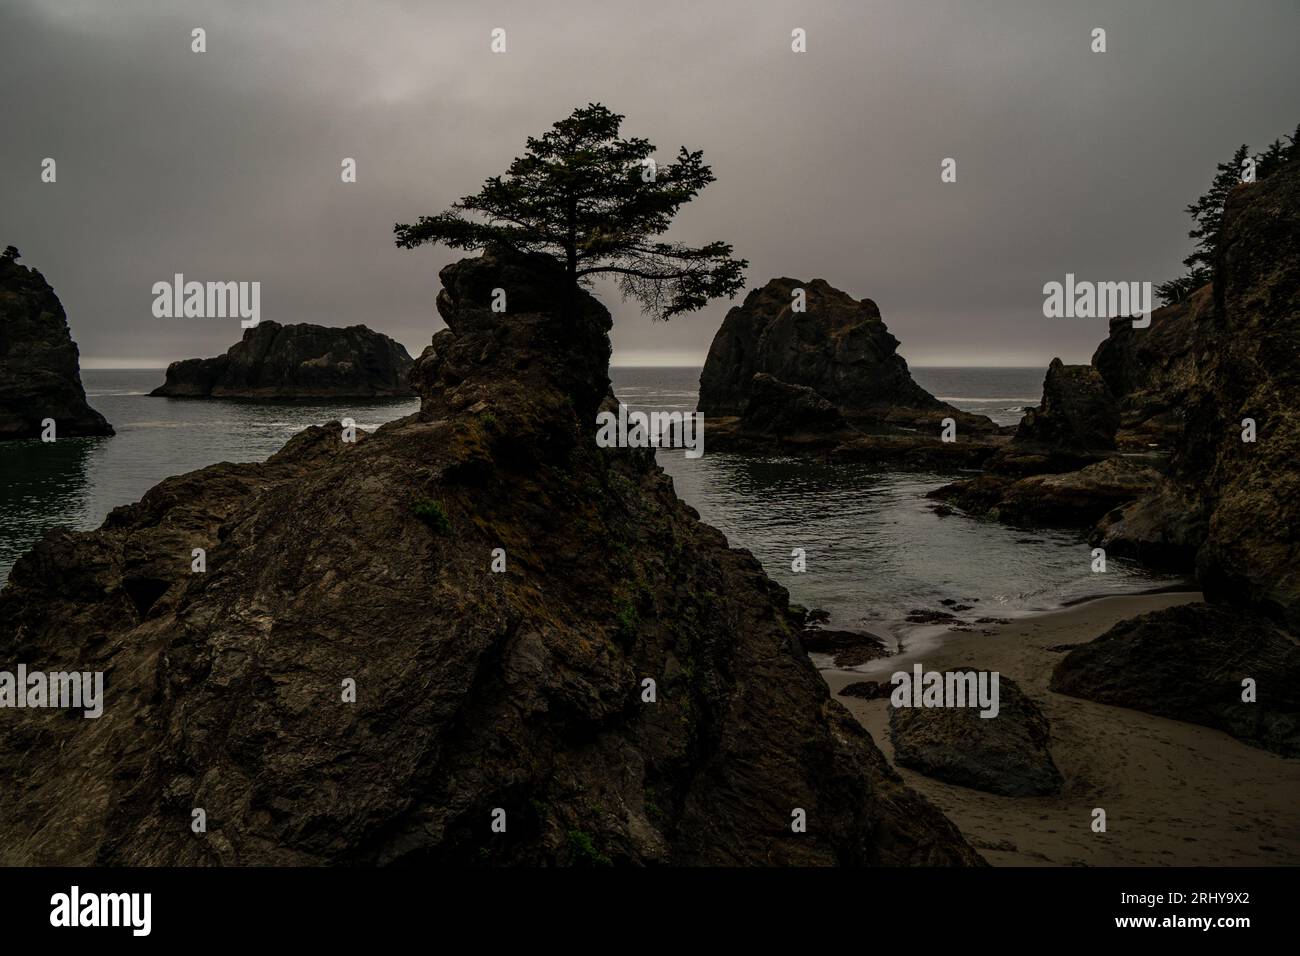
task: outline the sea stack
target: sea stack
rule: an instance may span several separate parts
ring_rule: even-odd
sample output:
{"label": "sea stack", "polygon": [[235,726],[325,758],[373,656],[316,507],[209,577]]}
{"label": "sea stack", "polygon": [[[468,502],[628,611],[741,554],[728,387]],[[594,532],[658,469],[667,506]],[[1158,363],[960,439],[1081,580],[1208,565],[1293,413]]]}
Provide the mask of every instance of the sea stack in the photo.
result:
{"label": "sea stack", "polygon": [[78,348],[72,339],[63,305],[40,271],[18,264],[19,252],[10,245],[0,257],[0,440],[41,437],[48,419],[55,421],[55,438],[112,435],[115,431],[102,415],[88,405],[80,378]]}
{"label": "sea stack", "polygon": [[406,379],[413,363],[405,348],[389,337],[361,325],[335,329],[311,324],[282,324],[264,321],[244,332],[242,340],[219,357],[173,362],[166,371],[166,382],[149,394],[164,397],[266,399],[334,399],[404,397],[416,394]]}
{"label": "sea stack", "polygon": [[[21,709],[0,722],[0,775],[21,785],[0,802],[0,863],[132,865],[978,865],[982,860],[943,814],[903,783],[868,735],[836,700],[802,647],[788,593],[679,499],[649,449],[597,447],[595,417],[609,402],[610,314],[588,293],[569,291],[563,267],[544,256],[507,259],[493,252],[445,267],[437,307],[446,321],[412,371],[422,409],[349,443],[337,423],[306,429],[265,463],[221,464],[166,480],[90,533],[52,532],[16,564],[0,599],[0,657],[112,671],[104,714],[93,722]],[[507,288],[514,313],[493,312],[493,288]],[[192,808],[206,809],[206,838],[190,831]],[[207,574],[190,573],[193,547],[206,548]]]}
{"label": "sea stack", "polygon": [[[912,379],[905,360],[897,352],[899,342],[887,329],[876,304],[870,299],[859,300],[819,279],[805,281],[778,277],[748,294],[742,304],[730,309],[713,341],[700,378],[699,410],[710,417],[746,416],[755,395],[755,376],[765,374],[783,384],[806,387],[840,410],[848,421],[926,427],[952,416],[961,429],[993,433],[997,427],[986,417],[967,414],[935,398]],[[762,393],[775,394],[770,382],[763,382]],[[799,400],[806,405],[809,397],[800,394]]]}

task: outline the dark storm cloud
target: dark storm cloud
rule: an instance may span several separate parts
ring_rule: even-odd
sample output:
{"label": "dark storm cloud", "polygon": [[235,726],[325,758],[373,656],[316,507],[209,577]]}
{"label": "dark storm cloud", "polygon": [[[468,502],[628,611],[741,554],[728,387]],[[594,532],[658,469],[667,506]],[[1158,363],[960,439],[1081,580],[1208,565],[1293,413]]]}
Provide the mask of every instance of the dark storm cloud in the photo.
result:
{"label": "dark storm cloud", "polygon": [[[1053,355],[1084,362],[1105,332],[1104,320],[1043,319],[1041,286],[1068,273],[1099,280],[1166,279],[1188,249],[1183,209],[1240,141],[1258,148],[1300,121],[1299,5],[1283,2],[1014,3],[1010,2],[801,2],[255,3],[7,1],[0,9],[0,226],[0,243],[14,243],[60,292],[85,360],[153,363],[222,351],[240,335],[236,320],[154,319],[150,286],[179,272],[193,279],[261,280],[263,319],[372,325],[419,351],[435,329],[436,270],[455,253],[393,248],[391,224],[438,211],[504,167],[531,135],[580,104],[598,100],[627,115],[626,132],[651,138],[666,156],[682,144],[702,149],[720,179],[682,214],[674,236],[689,241],[727,238],[750,263],[751,286],[775,275],[818,278],[877,301],[913,364],[1045,364]],[[728,303],[662,326],[605,291],[616,318],[616,361],[701,359]],[[940,184],[939,163],[951,155],[958,163],[958,183]],[[339,182],[341,158],[358,159],[358,183]],[[1108,53],[1089,52],[1090,30],[1108,30]],[[792,28],[807,29],[809,53],[790,53]],[[490,30],[507,29],[508,53],[489,52]],[[40,183],[40,161],[57,159],[58,184]],[[207,29],[208,53],[190,52],[190,29]]]}

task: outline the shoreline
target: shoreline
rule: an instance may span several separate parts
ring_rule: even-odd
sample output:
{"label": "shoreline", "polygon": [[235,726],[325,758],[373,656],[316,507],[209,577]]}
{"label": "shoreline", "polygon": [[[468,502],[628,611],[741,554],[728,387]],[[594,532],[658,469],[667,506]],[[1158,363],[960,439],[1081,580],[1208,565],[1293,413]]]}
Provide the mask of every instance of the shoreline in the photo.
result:
{"label": "shoreline", "polygon": [[[990,625],[993,634],[955,632],[925,651],[924,666],[935,671],[971,666],[1006,674],[1040,705],[1051,723],[1051,753],[1065,781],[1061,794],[1049,797],[1007,797],[949,784],[895,766],[905,781],[943,811],[992,865],[1016,866],[1067,865],[1271,866],[1300,864],[1300,812],[1293,795],[1300,790],[1300,762],[1250,746],[1218,730],[1049,692],[1051,672],[1064,653],[1049,648],[1089,642],[1120,621],[1150,611],[1201,600],[1199,591],[1165,591],[1135,595],[1104,595],[1055,610]],[[866,700],[837,695],[846,684],[891,673],[907,654],[872,662],[872,671],[821,670],[833,696],[867,729],[892,766],[893,750],[888,731],[888,699]],[[1091,812],[1096,806],[1106,809],[1107,833],[1091,831]]]}

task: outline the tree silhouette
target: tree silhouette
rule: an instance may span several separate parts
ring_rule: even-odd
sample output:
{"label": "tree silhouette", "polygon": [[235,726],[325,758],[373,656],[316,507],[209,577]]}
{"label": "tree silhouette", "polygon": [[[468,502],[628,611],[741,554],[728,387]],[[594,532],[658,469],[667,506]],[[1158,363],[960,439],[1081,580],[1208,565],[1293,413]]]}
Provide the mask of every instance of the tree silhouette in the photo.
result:
{"label": "tree silhouette", "polygon": [[732,296],[743,287],[743,271],[749,263],[732,258],[732,245],[718,241],[696,247],[653,239],[666,231],[680,208],[716,179],[698,151],[680,150],[674,163],[655,165],[653,144],[642,138],[622,139],[619,134],[624,117],[599,104],[590,104],[559,121],[540,137],[528,137],[526,153],[513,161],[504,175],[488,178],[479,193],[460,199],[448,211],[394,227],[397,246],[410,249],[428,242],[473,251],[496,243],[521,253],[540,252],[552,255],[566,267],[571,291],[598,275],[615,276],[622,294],[641,303],[644,311],[661,320],[700,309],[713,297]]}
{"label": "tree silhouette", "polygon": [[1242,165],[1249,154],[1249,147],[1243,143],[1235,152],[1231,161],[1227,163],[1219,163],[1209,191],[1185,209],[1196,221],[1196,227],[1189,232],[1188,237],[1199,240],[1196,249],[1184,260],[1184,264],[1194,269],[1198,267],[1212,268],[1214,256],[1222,224],[1224,207],[1230,193],[1241,181]]}

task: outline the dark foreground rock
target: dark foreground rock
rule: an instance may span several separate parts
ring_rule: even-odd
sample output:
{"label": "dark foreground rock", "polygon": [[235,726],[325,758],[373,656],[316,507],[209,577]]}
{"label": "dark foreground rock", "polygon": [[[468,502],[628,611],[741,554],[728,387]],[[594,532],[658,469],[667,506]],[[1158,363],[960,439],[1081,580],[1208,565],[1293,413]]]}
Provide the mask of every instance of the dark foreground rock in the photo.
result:
{"label": "dark foreground rock", "polygon": [[[1100,637],[1071,651],[1055,668],[1050,687],[1056,692],[1220,729],[1248,743],[1288,756],[1300,756],[1300,643],[1265,618],[1242,611],[1199,603],[1172,607],[1120,622]],[[1242,701],[1244,679],[1255,681],[1255,703]]]}
{"label": "dark foreground rock", "polygon": [[43,420],[54,419],[56,440],[62,437],[113,435],[114,431],[102,415],[88,405],[80,378],[78,349],[71,337],[64,309],[53,289],[38,270],[19,265],[14,255],[0,256],[0,440],[38,437],[43,433]]}
{"label": "dark foreground rock", "polygon": [[[345,444],[336,425],[307,429],[264,464],[222,464],[165,481],[91,533],[53,532],[18,562],[0,599],[0,658],[49,669],[105,669],[105,715],[94,721],[47,711],[8,711],[0,725],[0,862],[7,864],[973,864],[981,861],[943,814],[903,784],[864,731],[829,694],[792,627],[787,592],[680,501],[649,452],[595,447],[595,415],[608,394],[609,314],[585,293],[570,316],[549,313],[559,278],[551,268],[489,256],[446,267],[438,306],[447,323],[412,370],[424,398],[420,412]],[[529,313],[491,313],[492,287],[504,287]],[[207,573],[191,573],[191,548],[206,548]],[[807,811],[807,833],[790,831],[795,808]],[[191,832],[193,809],[205,809],[207,833]],[[495,548],[505,549],[506,571],[491,571]],[[495,809],[505,811],[506,832],[492,832]],[[356,703],[340,699],[346,682],[355,681]]]}
{"label": "dark foreground rock", "polygon": [[[897,764],[946,782],[1008,796],[1052,795],[1059,792],[1063,781],[1049,751],[1050,725],[1040,708],[1010,678],[999,675],[999,711],[995,717],[980,717],[979,707],[902,708],[890,706],[890,732]],[[956,668],[954,672],[973,672],[973,668]]]}
{"label": "dark foreground rock", "polygon": [[334,329],[310,324],[283,325],[265,320],[256,326],[245,330],[241,340],[220,357],[173,362],[166,371],[166,382],[149,394],[169,397],[269,399],[319,399],[397,397],[416,394],[406,379],[414,362],[403,346],[387,336],[360,325]]}

